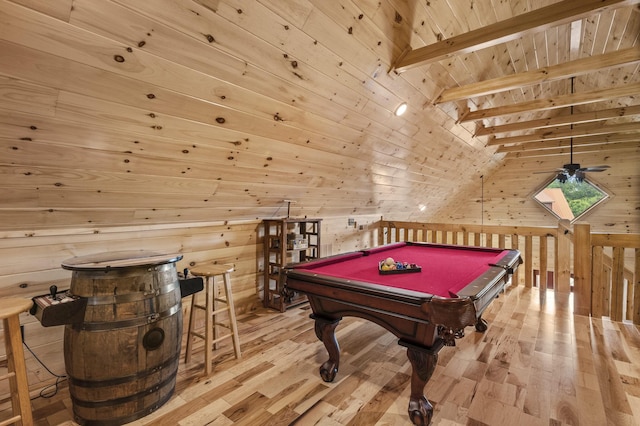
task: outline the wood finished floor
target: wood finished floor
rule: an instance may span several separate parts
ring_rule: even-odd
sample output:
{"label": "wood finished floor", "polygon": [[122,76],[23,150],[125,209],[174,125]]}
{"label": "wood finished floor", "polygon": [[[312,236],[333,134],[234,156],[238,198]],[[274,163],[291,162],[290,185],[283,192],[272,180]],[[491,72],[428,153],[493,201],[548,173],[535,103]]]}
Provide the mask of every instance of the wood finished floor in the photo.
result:
{"label": "wood finished floor", "polygon": [[[442,349],[435,372],[424,392],[434,406],[434,425],[640,425],[640,332],[637,326],[571,315],[569,298],[549,293],[541,306],[538,289],[509,288],[484,313],[490,327],[485,334],[476,333],[471,327],[455,347]],[[174,397],[159,410],[130,424],[154,426],[177,425],[410,425],[406,411],[409,394],[410,364],[394,336],[374,324],[356,318],[345,318],[336,331],[341,350],[341,367],[334,383],[324,383],[317,373],[319,365],[327,359],[326,351],[315,336],[307,305],[281,313],[263,310],[238,318],[243,356],[240,361],[234,358],[230,339],[214,355],[214,373],[209,377],[202,377],[202,347],[197,347],[189,366],[181,362]],[[68,389],[65,382],[54,398],[33,400],[36,425],[74,425]]]}

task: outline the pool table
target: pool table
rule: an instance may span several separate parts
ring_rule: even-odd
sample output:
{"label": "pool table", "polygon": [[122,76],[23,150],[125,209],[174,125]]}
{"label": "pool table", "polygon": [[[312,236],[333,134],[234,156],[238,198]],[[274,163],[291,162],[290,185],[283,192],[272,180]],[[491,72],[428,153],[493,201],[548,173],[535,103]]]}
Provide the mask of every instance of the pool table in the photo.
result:
{"label": "pool table", "polygon": [[[516,250],[409,242],[402,242],[285,266],[286,287],[307,295],[313,314],[316,335],[326,348],[330,359],[320,366],[320,375],[325,382],[332,382],[338,372],[340,356],[335,330],[343,316],[355,316],[377,323],[399,338],[399,344],[407,348],[407,356],[412,366],[411,393],[408,410],[411,421],[417,425],[429,425],[433,412],[433,407],[424,395],[424,388],[435,368],[439,351],[444,346],[454,346],[456,338],[464,336],[464,327],[471,326],[482,332],[488,328],[481,314],[510,281],[511,275],[521,262],[520,253]],[[388,257],[401,264],[407,263],[408,268],[381,272],[380,266]]]}

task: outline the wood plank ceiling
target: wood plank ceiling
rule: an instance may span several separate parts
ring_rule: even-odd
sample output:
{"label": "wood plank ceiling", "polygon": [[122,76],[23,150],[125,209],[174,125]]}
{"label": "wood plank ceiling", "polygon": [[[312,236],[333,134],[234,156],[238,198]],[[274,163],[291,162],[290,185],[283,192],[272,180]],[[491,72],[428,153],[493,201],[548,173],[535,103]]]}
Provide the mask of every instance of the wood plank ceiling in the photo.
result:
{"label": "wood plank ceiling", "polygon": [[[158,0],[133,2],[122,0],[0,0],[0,141],[4,158],[0,159],[0,222],[5,230],[65,226],[131,225],[270,217],[284,214],[283,199],[297,200],[293,215],[321,216],[380,215],[397,219],[427,220],[480,175],[493,172],[510,158],[545,157],[564,164],[572,137],[576,152],[637,150],[640,130],[640,13],[637,0],[360,0]],[[393,110],[404,101],[410,109],[403,117],[394,117]]]}
{"label": "wood plank ceiling", "polygon": [[[520,156],[559,153],[564,154],[565,150],[552,149],[567,145],[572,137],[578,147],[608,145],[608,149],[636,147],[640,133],[640,116],[638,70],[640,59],[638,9],[629,8],[638,1],[573,0],[555,3],[425,46],[406,50],[392,67],[397,73],[419,66],[445,60],[470,60],[466,54],[489,48],[512,49],[517,53],[528,47],[524,57],[512,56],[508,65],[514,68],[503,76],[470,83],[468,77],[451,72],[449,77],[459,85],[443,89],[433,104],[455,103],[459,122],[476,122],[475,136],[491,136],[487,144],[499,146],[498,152],[518,152]],[[496,57],[503,56],[494,49],[491,60],[497,65]],[[557,51],[549,51],[549,42]],[[541,33],[545,29],[554,29],[550,32]],[[577,152],[587,150],[576,147]],[[574,77],[578,87],[573,87]]]}

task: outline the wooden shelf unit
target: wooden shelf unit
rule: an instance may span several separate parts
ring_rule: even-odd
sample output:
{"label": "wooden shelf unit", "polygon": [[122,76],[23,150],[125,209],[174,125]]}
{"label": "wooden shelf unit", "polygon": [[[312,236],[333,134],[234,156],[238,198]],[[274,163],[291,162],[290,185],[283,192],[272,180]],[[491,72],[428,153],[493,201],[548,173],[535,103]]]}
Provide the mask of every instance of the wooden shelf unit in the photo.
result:
{"label": "wooden shelf unit", "polygon": [[305,295],[284,288],[284,277],[282,273],[285,265],[319,258],[321,254],[321,219],[295,218],[281,218],[277,219],[263,219],[264,233],[264,280],[263,305],[283,312],[289,307],[301,304],[307,300]]}

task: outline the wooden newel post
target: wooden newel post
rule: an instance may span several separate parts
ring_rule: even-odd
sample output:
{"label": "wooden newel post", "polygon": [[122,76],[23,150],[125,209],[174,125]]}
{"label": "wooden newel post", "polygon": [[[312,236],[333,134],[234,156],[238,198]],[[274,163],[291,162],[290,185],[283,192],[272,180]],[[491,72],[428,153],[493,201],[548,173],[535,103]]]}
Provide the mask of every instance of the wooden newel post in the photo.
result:
{"label": "wooden newel post", "polygon": [[640,325],[640,248],[636,247],[635,250],[635,260],[634,277],[635,281],[634,286],[634,296],[633,315],[632,320],[635,325]]}
{"label": "wooden newel post", "polygon": [[581,222],[574,224],[574,313],[578,315],[588,315],[591,313],[592,273],[592,258],[590,224]]}
{"label": "wooden newel post", "polygon": [[571,259],[571,243],[572,233],[570,221],[566,219],[561,219],[558,225],[556,244],[555,271],[555,288],[558,293],[570,293]]}

